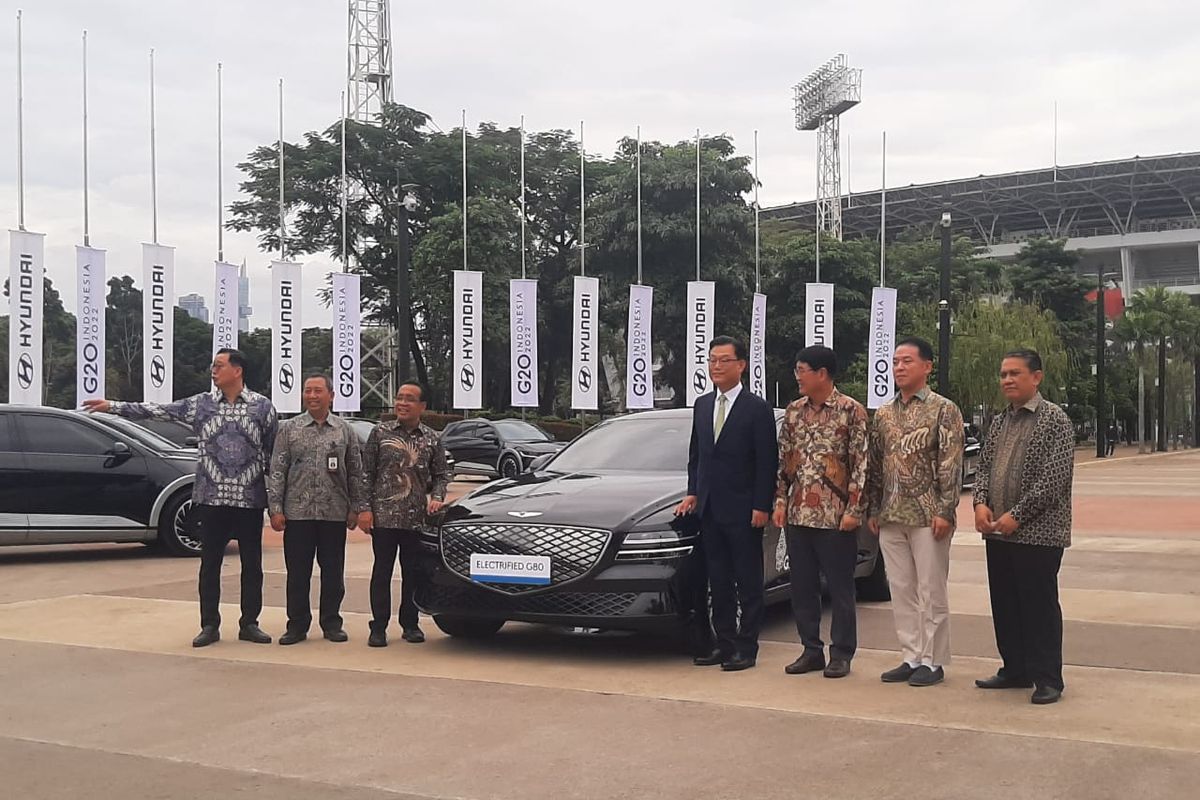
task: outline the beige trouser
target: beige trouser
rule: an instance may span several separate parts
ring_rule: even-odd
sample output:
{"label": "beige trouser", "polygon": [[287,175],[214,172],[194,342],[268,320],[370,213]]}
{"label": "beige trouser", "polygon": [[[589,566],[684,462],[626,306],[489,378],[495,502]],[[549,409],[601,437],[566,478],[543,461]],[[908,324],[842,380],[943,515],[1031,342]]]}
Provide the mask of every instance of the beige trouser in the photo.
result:
{"label": "beige trouser", "polygon": [[940,666],[949,664],[951,659],[950,638],[950,619],[947,588],[950,557],[951,535],[940,541],[934,539],[931,528],[884,524],[880,528],[880,543],[891,593],[894,621],[904,660],[912,665]]}

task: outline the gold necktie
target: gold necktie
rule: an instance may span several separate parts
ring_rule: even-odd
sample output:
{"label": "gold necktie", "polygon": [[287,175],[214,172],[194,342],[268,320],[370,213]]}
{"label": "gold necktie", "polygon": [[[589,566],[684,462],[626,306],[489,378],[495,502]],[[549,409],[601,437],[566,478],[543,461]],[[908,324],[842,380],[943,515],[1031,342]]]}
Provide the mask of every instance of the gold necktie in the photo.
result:
{"label": "gold necktie", "polygon": [[725,422],[727,397],[722,393],[718,398],[718,406],[716,418],[714,426],[714,440],[718,439],[720,435]]}

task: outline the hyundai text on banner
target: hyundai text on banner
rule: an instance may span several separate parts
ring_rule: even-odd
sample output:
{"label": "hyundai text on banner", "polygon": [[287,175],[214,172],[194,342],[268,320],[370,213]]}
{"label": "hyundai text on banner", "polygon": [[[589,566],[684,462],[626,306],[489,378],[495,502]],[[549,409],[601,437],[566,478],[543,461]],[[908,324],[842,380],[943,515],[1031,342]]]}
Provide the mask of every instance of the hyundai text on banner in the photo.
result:
{"label": "hyundai text on banner", "polygon": [[652,359],[652,325],[653,287],[641,285],[631,285],[629,295],[627,339],[626,408],[631,410],[654,408],[653,364]]}
{"label": "hyundai text on banner", "polygon": [[833,347],[833,317],[834,285],[825,283],[807,283],[806,288],[806,302],[805,325],[806,329],[805,346],[818,346]]}
{"label": "hyundai text on banner", "polygon": [[483,319],[482,296],[483,272],[456,270],[453,274],[454,328],[453,351],[453,402],[455,409],[482,409],[482,327]]}
{"label": "hyundai text on banner", "polygon": [[891,288],[875,287],[872,292],[870,318],[870,330],[868,346],[868,409],[879,409],[894,396],[894,378],[892,370],[892,362],[895,346],[897,291]]}
{"label": "hyundai text on banner", "polygon": [[715,283],[705,281],[692,281],[687,283],[687,325],[685,342],[686,356],[687,406],[692,407],[699,396],[709,391],[710,380],[707,363],[710,343],[714,335],[714,317]]}
{"label": "hyundai text on banner", "polygon": [[[213,354],[223,348],[236,349],[238,345],[238,290],[239,284],[238,267],[229,263],[215,262],[214,314],[213,327]],[[276,325],[275,330],[280,330]]]}
{"label": "hyundai text on banner", "polygon": [[[286,413],[298,413],[301,409],[302,380],[301,347],[302,268],[298,263],[274,261],[270,264],[272,279],[272,401],[278,411]],[[235,270],[233,287],[237,287]]]}
{"label": "hyundai text on banner", "polygon": [[105,329],[106,251],[85,246],[77,246],[77,326],[76,369],[77,405],[88,399],[101,399],[105,398],[106,340]]}
{"label": "hyundai text on banner", "polygon": [[577,276],[574,280],[573,324],[572,395],[572,408],[578,410],[594,410],[598,408],[598,380],[599,376],[597,338],[597,326],[599,291],[599,279]]}
{"label": "hyundai text on banner", "polygon": [[10,230],[9,325],[9,403],[41,406],[44,375],[43,356],[44,234]]}
{"label": "hyundai text on banner", "polygon": [[334,411],[360,411],[360,279],[359,275],[339,272],[333,274],[333,365],[335,394],[334,401]]}
{"label": "hyundai text on banner", "polygon": [[751,325],[749,343],[750,358],[749,371],[749,387],[752,393],[766,400],[766,361],[765,348],[766,326],[766,295],[756,292],[753,296]]}
{"label": "hyundai text on banner", "polygon": [[167,403],[173,401],[174,248],[155,244],[143,244],[143,397],[146,402]]}
{"label": "hyundai text on banner", "polygon": [[510,281],[510,338],[511,360],[511,406],[516,407],[538,407],[537,294],[537,280],[515,279]]}

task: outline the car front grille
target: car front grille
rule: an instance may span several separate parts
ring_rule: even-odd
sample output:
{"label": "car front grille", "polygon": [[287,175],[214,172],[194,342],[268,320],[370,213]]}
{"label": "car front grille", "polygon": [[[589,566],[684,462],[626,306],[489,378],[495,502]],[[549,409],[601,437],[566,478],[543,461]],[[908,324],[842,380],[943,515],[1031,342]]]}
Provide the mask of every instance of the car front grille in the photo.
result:
{"label": "car front grille", "polygon": [[431,584],[420,599],[426,605],[437,612],[452,612],[456,610],[485,611],[501,614],[536,614],[585,617],[617,617],[622,615],[634,604],[638,597],[637,593],[576,593],[560,591],[528,596],[503,596],[473,587],[450,587]]}
{"label": "car front grille", "polygon": [[[441,549],[444,562],[448,569],[469,581],[471,554],[547,556],[551,559],[551,585],[560,585],[583,577],[598,563],[611,537],[610,531],[568,526],[491,523],[455,523],[441,528]],[[546,588],[519,584],[488,584],[489,589],[509,594],[519,594]]]}

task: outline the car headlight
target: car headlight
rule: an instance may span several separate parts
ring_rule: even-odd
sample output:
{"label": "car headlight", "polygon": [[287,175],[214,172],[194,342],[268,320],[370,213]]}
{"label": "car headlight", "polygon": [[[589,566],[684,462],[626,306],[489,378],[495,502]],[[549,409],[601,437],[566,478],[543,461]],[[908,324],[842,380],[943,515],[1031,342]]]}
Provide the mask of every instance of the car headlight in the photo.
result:
{"label": "car headlight", "polygon": [[671,528],[635,530],[625,534],[621,547],[615,558],[620,561],[679,558],[687,556],[693,553],[696,535],[682,534]]}

